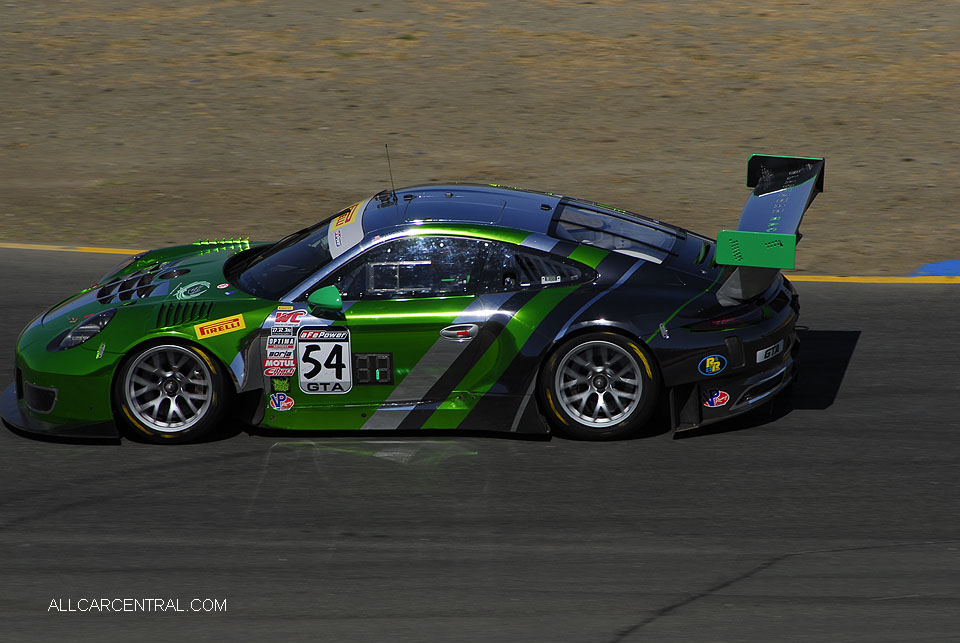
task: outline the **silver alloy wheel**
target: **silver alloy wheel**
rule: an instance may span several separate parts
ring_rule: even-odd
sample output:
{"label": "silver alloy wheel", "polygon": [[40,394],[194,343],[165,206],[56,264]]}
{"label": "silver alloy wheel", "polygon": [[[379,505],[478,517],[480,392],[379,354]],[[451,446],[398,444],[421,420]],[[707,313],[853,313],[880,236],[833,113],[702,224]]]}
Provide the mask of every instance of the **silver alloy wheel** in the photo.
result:
{"label": "silver alloy wheel", "polygon": [[212,403],[214,387],[211,371],[203,359],[190,349],[177,345],[162,345],[150,348],[137,356],[127,369],[123,386],[124,397],[133,416],[148,428],[157,432],[172,433],[185,431],[204,418]]}
{"label": "silver alloy wheel", "polygon": [[597,340],[577,345],[563,357],[556,371],[555,386],[561,406],[565,412],[579,423],[592,428],[607,428],[620,422],[631,415],[638,405],[643,395],[643,380],[638,362],[626,349],[612,342]]}

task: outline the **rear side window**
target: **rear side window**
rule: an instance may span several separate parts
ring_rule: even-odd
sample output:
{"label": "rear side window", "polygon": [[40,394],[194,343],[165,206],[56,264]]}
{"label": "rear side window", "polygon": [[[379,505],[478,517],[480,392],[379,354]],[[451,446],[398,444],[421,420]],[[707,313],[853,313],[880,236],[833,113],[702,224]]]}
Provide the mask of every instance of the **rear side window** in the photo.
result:
{"label": "rear side window", "polygon": [[564,284],[576,283],[594,278],[593,271],[584,266],[507,244],[489,241],[489,248],[487,258],[481,275],[479,292],[483,293],[506,292]]}
{"label": "rear side window", "polygon": [[676,235],[628,216],[619,216],[568,204],[563,207],[557,218],[555,233],[557,237],[653,261],[660,262],[668,255],[676,239]]}

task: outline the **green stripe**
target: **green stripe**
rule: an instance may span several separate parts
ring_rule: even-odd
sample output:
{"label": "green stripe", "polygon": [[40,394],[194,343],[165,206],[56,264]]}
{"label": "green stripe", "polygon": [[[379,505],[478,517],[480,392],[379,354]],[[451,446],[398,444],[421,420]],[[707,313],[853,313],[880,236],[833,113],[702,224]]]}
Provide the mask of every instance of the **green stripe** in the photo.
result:
{"label": "green stripe", "polygon": [[[679,307],[666,319],[660,324],[665,327],[671,320],[685,308],[697,299],[711,290],[725,271],[720,270],[712,282],[701,292],[691,298]],[[660,332],[659,329],[653,332],[649,337],[644,340],[648,345]]]}
{"label": "green stripe", "polygon": [[[499,336],[477,363],[457,385],[446,399],[424,424],[422,428],[447,428],[459,426],[480,399],[499,379],[535,330],[557,305],[579,287],[577,285],[557,288],[548,288],[540,291],[513,316]],[[479,378],[483,378],[480,385],[467,384]],[[490,365],[488,356],[495,362]],[[470,395],[464,392],[469,389]]]}
{"label": "green stripe", "polygon": [[452,235],[495,240],[520,245],[532,232],[494,226],[460,225],[453,224],[435,225],[426,224],[415,228],[415,236],[428,235]]}
{"label": "green stripe", "polygon": [[599,264],[609,253],[609,251],[591,246],[581,244],[571,252],[568,258],[585,264],[595,269]]}

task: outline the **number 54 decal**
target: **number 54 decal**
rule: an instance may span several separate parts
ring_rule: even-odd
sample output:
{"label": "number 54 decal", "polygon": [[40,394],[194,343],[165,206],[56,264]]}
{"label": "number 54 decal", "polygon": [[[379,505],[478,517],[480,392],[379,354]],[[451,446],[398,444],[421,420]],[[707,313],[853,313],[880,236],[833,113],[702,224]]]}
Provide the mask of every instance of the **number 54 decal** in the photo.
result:
{"label": "number 54 decal", "polygon": [[303,327],[299,329],[297,346],[299,375],[299,386],[302,392],[312,394],[343,394],[352,389],[351,355],[349,331],[346,327],[329,326],[327,327]]}

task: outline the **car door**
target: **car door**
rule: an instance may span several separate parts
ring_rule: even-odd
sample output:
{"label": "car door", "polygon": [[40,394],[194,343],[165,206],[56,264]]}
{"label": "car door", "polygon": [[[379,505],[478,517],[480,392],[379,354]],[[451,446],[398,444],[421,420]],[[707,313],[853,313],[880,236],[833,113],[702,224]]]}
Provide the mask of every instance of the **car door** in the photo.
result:
{"label": "car door", "polygon": [[343,316],[331,324],[298,326],[297,344],[297,405],[321,411],[333,424],[347,428],[396,428],[412,406],[425,401],[467,346],[477,337],[486,319],[475,288],[488,243],[472,238],[426,235],[397,238],[369,249],[316,286],[337,285],[343,299]]}

